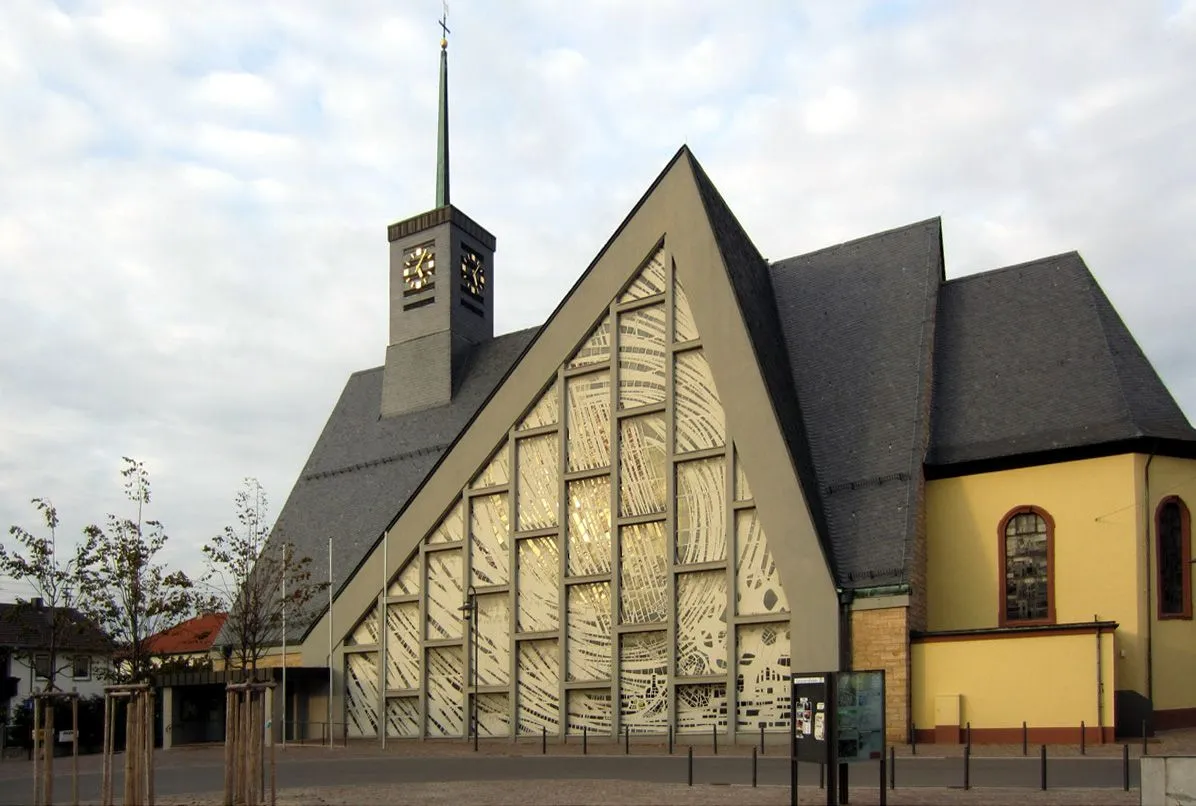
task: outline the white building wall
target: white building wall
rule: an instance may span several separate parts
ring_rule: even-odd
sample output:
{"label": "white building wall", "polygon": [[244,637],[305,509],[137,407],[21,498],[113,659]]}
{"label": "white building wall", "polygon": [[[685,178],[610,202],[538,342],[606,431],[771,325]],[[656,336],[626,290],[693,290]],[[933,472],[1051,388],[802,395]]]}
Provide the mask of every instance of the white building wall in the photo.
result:
{"label": "white building wall", "polygon": [[[107,657],[102,655],[91,655],[90,674],[87,678],[74,678],[69,663],[65,668],[60,670],[55,683],[59,689],[65,691],[77,690],[81,696],[86,697],[103,694],[104,687],[107,683],[102,672],[108,668],[109,661]],[[46,682],[44,678],[35,677],[34,671],[30,666],[31,659],[20,655],[14,655],[10,660],[10,675],[18,678],[17,694],[12,701],[12,705],[16,706],[30,695],[33,691],[45,689]],[[65,663],[77,653],[67,652],[59,660],[59,665]]]}

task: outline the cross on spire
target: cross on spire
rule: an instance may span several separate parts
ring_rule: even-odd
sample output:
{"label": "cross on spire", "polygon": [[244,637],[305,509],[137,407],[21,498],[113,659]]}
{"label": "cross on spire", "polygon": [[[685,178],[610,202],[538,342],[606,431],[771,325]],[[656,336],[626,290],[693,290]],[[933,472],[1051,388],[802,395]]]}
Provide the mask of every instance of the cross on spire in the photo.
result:
{"label": "cross on spire", "polygon": [[441,19],[438,23],[442,29],[442,39],[441,44],[442,48],[447,48],[447,35],[452,32],[447,28],[448,3],[443,1],[443,14]]}

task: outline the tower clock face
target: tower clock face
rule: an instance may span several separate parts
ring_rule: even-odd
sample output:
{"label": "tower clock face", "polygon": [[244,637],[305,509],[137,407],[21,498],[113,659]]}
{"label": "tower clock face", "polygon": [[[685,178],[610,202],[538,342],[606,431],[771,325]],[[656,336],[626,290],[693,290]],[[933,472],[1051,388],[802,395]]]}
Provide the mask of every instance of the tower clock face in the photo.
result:
{"label": "tower clock face", "polygon": [[484,294],[486,281],[484,261],[481,255],[466,247],[462,252],[461,267],[461,276],[462,288],[472,296],[481,299]]}
{"label": "tower clock face", "polygon": [[406,292],[415,292],[427,290],[433,287],[435,275],[435,254],[433,249],[434,243],[426,243],[407,250],[404,255],[403,270],[403,279]]}

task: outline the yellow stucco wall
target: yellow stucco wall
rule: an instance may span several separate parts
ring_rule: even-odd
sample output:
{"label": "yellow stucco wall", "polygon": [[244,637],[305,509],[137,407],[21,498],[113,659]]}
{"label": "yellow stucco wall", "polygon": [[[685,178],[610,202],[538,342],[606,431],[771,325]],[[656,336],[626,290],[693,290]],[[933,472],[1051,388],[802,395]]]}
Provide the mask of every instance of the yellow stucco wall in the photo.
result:
{"label": "yellow stucco wall", "polygon": [[[1196,708],[1196,620],[1158,620],[1155,593],[1156,566],[1154,512],[1163,499],[1174,494],[1183,498],[1190,511],[1196,510],[1196,460],[1156,457],[1150,461],[1149,488],[1146,479],[1147,455],[1130,454],[930,481],[927,487],[928,629],[932,631],[997,627],[1001,586],[998,528],[1005,515],[1015,507],[1032,504],[1046,510],[1055,521],[1054,566],[1056,624],[1086,622],[1096,619],[1118,622],[1115,668],[1118,687],[1152,694],[1156,710]],[[1147,685],[1147,636],[1152,653],[1153,691]]]}
{"label": "yellow stucco wall", "polygon": [[1118,624],[1116,673],[1119,686],[1144,691],[1145,661],[1143,600],[1144,563],[1138,488],[1141,478],[1137,456],[1122,455],[930,481],[927,488],[928,594],[928,629],[932,631],[998,627],[1002,582],[999,564],[998,528],[1006,514],[1017,506],[1034,505],[1048,511],[1054,522],[1054,588],[1056,624],[1115,620]]}
{"label": "yellow stucco wall", "polygon": [[1100,675],[1103,681],[1103,706],[1098,706],[1097,635],[1093,633],[1078,635],[1046,635],[1012,638],[1003,637],[913,644],[910,650],[913,675],[912,708],[915,729],[935,728],[935,698],[941,695],[960,695],[960,725],[970,721],[974,728],[1020,728],[1024,720],[1033,728],[1078,728],[1082,720],[1088,728],[1113,725],[1113,710],[1115,638],[1107,632],[1101,635]]}
{"label": "yellow stucco wall", "polygon": [[[1156,710],[1165,710],[1196,707],[1196,620],[1157,619],[1156,597],[1152,595],[1151,600],[1154,679],[1153,699]],[[1157,555],[1153,553],[1155,544],[1155,513],[1162,500],[1171,496],[1180,496],[1192,514],[1196,516],[1196,460],[1155,457],[1150,463],[1149,486],[1149,519],[1152,538],[1151,575],[1157,575]],[[1143,479],[1147,457],[1140,456],[1137,463],[1144,469],[1138,475]],[[1145,528],[1145,520],[1141,520],[1141,528]]]}

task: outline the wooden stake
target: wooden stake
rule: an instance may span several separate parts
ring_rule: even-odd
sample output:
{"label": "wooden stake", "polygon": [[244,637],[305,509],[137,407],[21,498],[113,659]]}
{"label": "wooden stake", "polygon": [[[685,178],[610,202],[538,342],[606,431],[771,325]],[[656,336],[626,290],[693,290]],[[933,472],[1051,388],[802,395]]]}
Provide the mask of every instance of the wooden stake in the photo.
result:
{"label": "wooden stake", "polygon": [[233,772],[235,743],[236,709],[236,698],[234,692],[230,689],[226,689],[226,705],[225,716],[226,720],[224,764],[224,806],[233,806]]}
{"label": "wooden stake", "polygon": [[45,804],[53,804],[53,765],[55,730],[55,709],[53,699],[48,699],[46,706],[48,714],[44,722],[49,725],[48,730],[43,726],[43,732],[48,733],[49,741],[43,741],[46,755],[46,760],[44,768],[45,782],[44,790],[45,796]]}
{"label": "wooden stake", "polygon": [[72,745],[73,762],[72,799],[73,806],[79,806],[78,781],[79,733],[78,704],[78,697],[74,695],[71,699],[72,703],[72,734],[73,738]]}
{"label": "wooden stake", "polygon": [[[270,806],[276,806],[276,743],[271,741],[270,748]],[[285,710],[285,698],[283,705]]]}
{"label": "wooden stake", "polygon": [[112,699],[106,691],[104,697],[104,715],[102,745],[103,744],[101,795],[101,806],[112,806],[110,789],[111,783],[111,762],[112,758],[111,741],[111,717],[110,708]]}
{"label": "wooden stake", "polygon": [[33,748],[32,752],[33,764],[33,782],[34,786],[33,799],[34,806],[41,806],[41,759],[40,733],[41,729],[41,700],[35,696],[33,702]]}
{"label": "wooden stake", "polygon": [[136,733],[135,702],[131,697],[126,705],[125,757],[124,772],[124,788],[123,803],[130,804],[139,803],[136,794],[136,779],[134,765],[134,754],[132,750],[136,745]]}
{"label": "wooden stake", "polygon": [[154,806],[155,797],[153,768],[155,727],[155,694],[152,688],[146,691],[145,695],[148,699],[148,706],[146,710],[146,750],[145,771],[146,801],[149,806]]}

